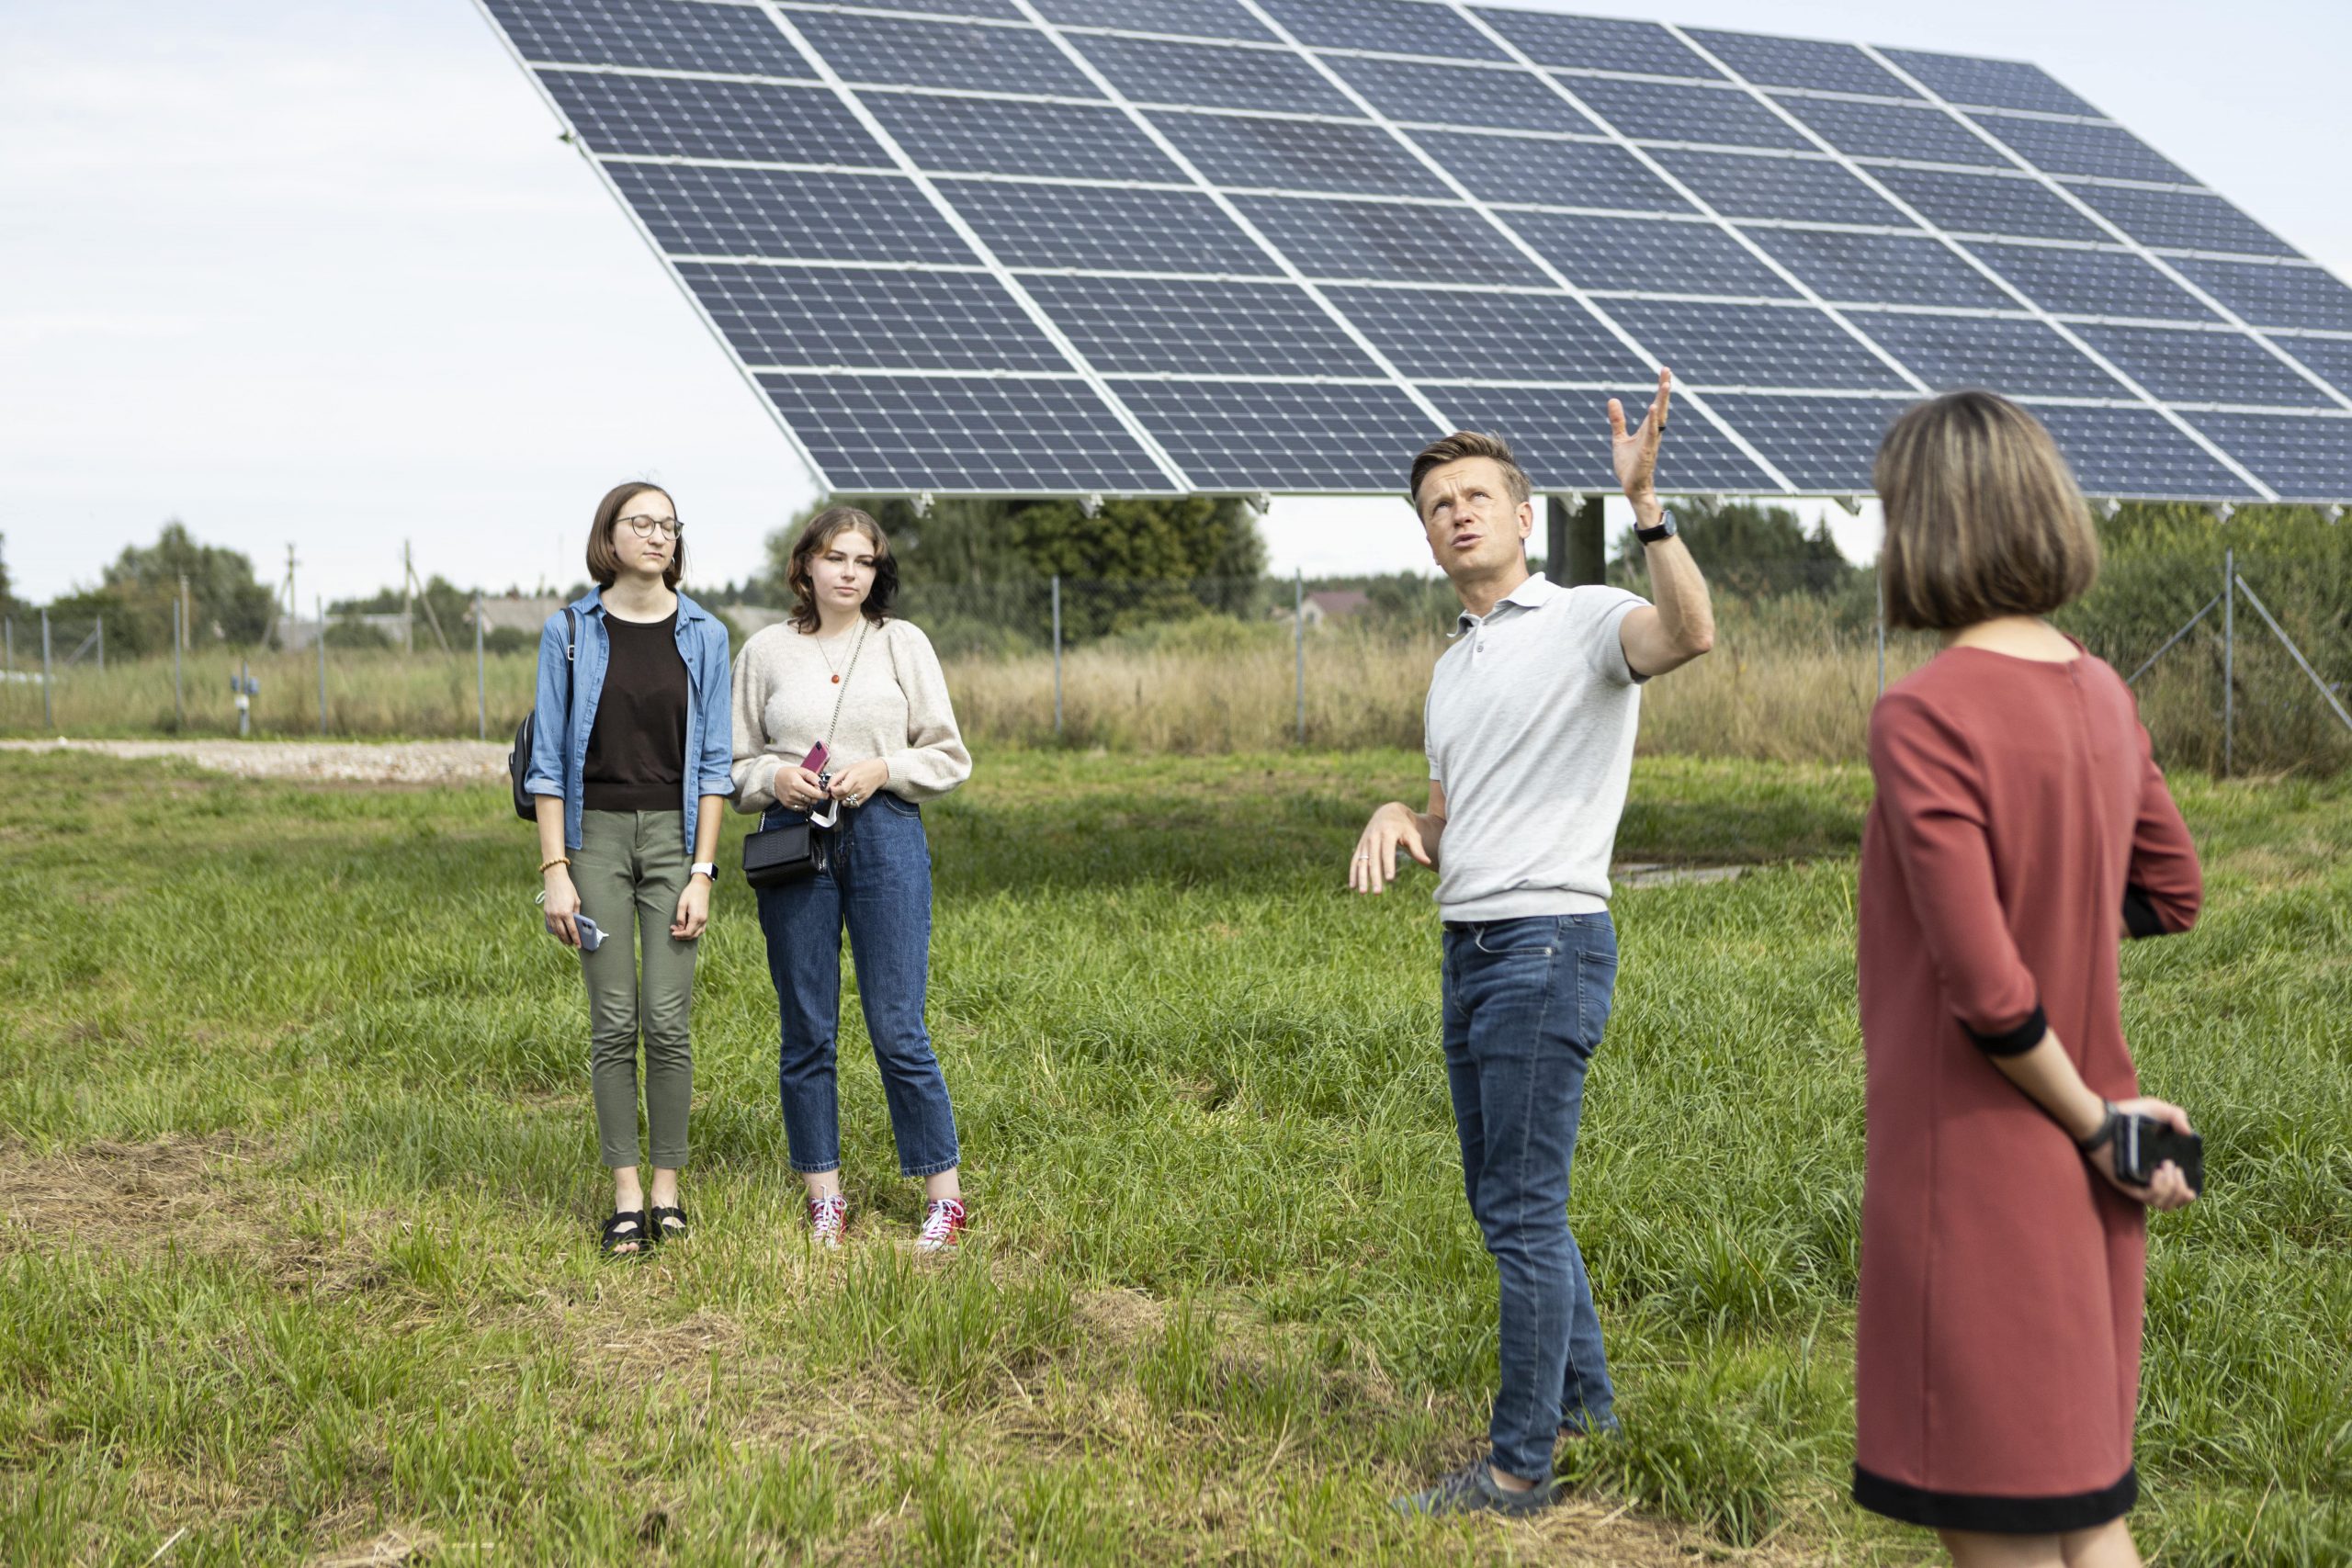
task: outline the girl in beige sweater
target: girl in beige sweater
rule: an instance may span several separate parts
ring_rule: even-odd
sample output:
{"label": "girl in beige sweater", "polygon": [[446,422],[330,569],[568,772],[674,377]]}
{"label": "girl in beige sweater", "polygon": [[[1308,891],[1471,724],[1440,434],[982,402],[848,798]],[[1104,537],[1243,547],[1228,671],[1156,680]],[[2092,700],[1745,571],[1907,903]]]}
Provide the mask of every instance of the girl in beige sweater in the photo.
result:
{"label": "girl in beige sweater", "polygon": [[[959,1151],[951,1103],[923,1020],[931,919],[930,856],[919,803],[949,792],[971,773],[935,652],[921,629],[888,615],[898,571],[881,526],[858,508],[833,507],[810,520],[796,543],[786,570],[796,613],[747,640],[733,670],[734,779],[738,809],[761,813],[763,829],[836,814],[815,874],[756,891],[780,1012],[779,1090],[791,1161],[805,1181],[813,1240],[827,1248],[842,1245],[849,1213],[842,1187],[836,1065],[841,940],[846,930],[903,1175],[923,1180],[927,1211],[915,1245],[925,1252],[954,1247],[967,1223],[958,1179]],[[820,741],[828,753],[816,770],[802,765]]]}

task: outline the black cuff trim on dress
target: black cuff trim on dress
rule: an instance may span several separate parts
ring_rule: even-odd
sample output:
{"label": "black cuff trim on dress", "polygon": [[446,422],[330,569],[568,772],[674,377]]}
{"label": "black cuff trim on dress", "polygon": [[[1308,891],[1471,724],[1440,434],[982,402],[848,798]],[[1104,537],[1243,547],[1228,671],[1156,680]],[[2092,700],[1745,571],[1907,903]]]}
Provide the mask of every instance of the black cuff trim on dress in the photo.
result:
{"label": "black cuff trim on dress", "polygon": [[2128,938],[2134,940],[2159,937],[2171,934],[2162,921],[2144,889],[2137,885],[2127,885],[2122,901],[2122,916]]}
{"label": "black cuff trim on dress", "polygon": [[1986,1054],[1992,1055],[2016,1055],[2030,1051],[2040,1043],[2048,1032],[2047,1019],[2043,1008],[2037,1002],[2031,1013],[2019,1024],[2010,1030],[1996,1033],[1983,1033],[1971,1029],[1967,1031],[1976,1045]]}
{"label": "black cuff trim on dress", "polygon": [[1874,1474],[1857,1464],[1854,1471],[1852,1499],[1865,1509],[1908,1523],[1936,1529],[2022,1535],[2059,1534],[2095,1528],[2123,1516],[2137,1501],[2136,1470],[2129,1468],[2113,1485],[2090,1492],[2057,1496],[2011,1496],[1943,1492],[1916,1487]]}

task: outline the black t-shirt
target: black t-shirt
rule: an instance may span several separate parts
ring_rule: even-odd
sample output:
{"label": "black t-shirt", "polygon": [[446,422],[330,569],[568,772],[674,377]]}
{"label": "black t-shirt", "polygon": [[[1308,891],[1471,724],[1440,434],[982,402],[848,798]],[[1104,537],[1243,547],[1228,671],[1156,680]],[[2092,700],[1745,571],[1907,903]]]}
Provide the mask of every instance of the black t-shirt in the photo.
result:
{"label": "black t-shirt", "polygon": [[675,611],[657,623],[632,623],[605,615],[611,656],[590,736],[584,762],[582,798],[585,809],[619,811],[682,810],[685,740],[690,687],[688,672],[675,642]]}

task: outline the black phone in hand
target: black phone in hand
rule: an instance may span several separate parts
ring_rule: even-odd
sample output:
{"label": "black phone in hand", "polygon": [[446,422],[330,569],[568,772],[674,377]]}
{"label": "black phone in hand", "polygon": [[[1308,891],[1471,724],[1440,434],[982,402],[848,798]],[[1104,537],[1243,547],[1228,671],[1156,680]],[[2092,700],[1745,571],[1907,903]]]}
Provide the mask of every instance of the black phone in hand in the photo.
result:
{"label": "black phone in hand", "polygon": [[2168,1122],[2145,1115],[2132,1114],[2122,1118],[2117,1133],[2115,1164],[2117,1177],[2126,1183],[2143,1187],[2152,1180],[2156,1170],[2168,1160],[2179,1168],[2193,1192],[2203,1192],[2202,1140],[2199,1134],[2180,1133]]}

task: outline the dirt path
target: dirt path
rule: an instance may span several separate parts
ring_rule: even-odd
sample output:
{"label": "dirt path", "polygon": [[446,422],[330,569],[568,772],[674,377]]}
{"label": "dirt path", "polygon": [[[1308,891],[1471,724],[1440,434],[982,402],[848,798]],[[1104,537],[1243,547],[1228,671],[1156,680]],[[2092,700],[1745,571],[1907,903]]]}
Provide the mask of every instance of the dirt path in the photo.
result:
{"label": "dirt path", "polygon": [[0,740],[0,750],[61,750],[100,754],[135,760],[170,758],[187,761],[205,768],[243,776],[411,784],[470,784],[497,778],[504,773],[508,744],[441,740],[380,743],[247,741],[221,739],[160,741],[56,739],[37,741]]}

